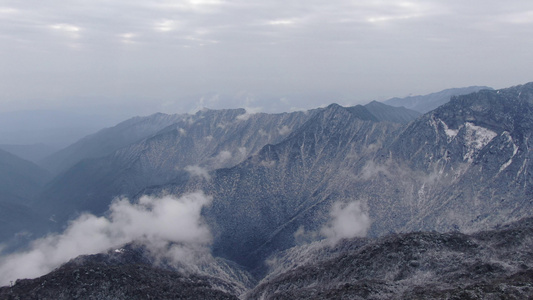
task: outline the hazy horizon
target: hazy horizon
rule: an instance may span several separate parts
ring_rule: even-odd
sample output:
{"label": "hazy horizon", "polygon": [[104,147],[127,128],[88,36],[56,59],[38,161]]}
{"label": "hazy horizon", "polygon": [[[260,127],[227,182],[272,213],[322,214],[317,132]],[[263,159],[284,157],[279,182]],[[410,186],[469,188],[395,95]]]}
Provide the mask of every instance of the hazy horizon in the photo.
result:
{"label": "hazy horizon", "polygon": [[333,102],[350,105],[391,98],[426,94],[449,88],[479,85],[501,88],[528,82],[533,64],[529,51],[532,47],[533,2],[522,0],[509,3],[490,1],[346,1],[227,1],[221,0],[84,2],[80,1],[7,1],[0,5],[0,112],[34,109],[78,111],[94,114],[144,115],[156,112],[187,113],[201,107],[246,107],[270,112],[312,108]]}

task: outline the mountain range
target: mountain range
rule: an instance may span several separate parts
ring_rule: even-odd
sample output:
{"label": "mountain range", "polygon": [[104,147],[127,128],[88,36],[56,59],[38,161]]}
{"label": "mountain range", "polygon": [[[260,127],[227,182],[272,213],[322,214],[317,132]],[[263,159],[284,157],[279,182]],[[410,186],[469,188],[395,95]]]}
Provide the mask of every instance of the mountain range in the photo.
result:
{"label": "mountain range", "polygon": [[455,88],[443,90],[439,92],[433,93],[426,95],[410,96],[401,98],[397,97],[389,99],[384,101],[385,104],[397,107],[403,107],[420,112],[421,113],[426,113],[450,101],[453,96],[456,96],[468,94],[480,91],[485,89],[492,90],[492,88],[485,86],[469,86],[471,87],[459,88]]}
{"label": "mountain range", "polygon": [[[156,115],[134,118],[89,136],[43,160],[41,164],[51,172],[28,162],[18,162],[28,170],[21,183],[38,174],[40,179],[22,186],[8,184],[13,198],[8,209],[37,216],[31,219],[42,221],[38,236],[47,230],[66,228],[91,214],[103,220],[115,216],[107,210],[121,199],[142,204],[149,199],[161,199],[169,195],[184,195],[202,191],[210,201],[201,209],[201,218],[210,231],[209,258],[189,269],[155,259],[140,246],[129,246],[120,251],[81,257],[38,279],[21,281],[0,291],[6,297],[30,291],[47,294],[49,298],[71,297],[90,282],[94,282],[82,297],[128,297],[133,281],[148,281],[141,273],[153,274],[158,279],[146,286],[147,295],[171,296],[149,290],[159,282],[164,291],[188,290],[187,294],[204,293],[214,299],[301,299],[346,298],[405,299],[469,297],[473,299],[513,295],[518,298],[533,295],[530,246],[532,197],[530,138],[533,132],[533,82],[500,90],[478,87],[441,92],[439,97],[449,97],[448,101],[424,114],[405,107],[396,107],[377,102],[349,107],[334,104],[309,111],[277,114],[251,113],[243,109],[203,110],[191,115]],[[64,279],[83,271],[90,274],[60,294]],[[14,237],[22,228],[14,226],[3,235],[4,240]],[[118,290],[105,283],[116,279]],[[0,219],[12,225],[8,214]],[[172,280],[188,287],[172,285]],[[32,226],[23,227],[32,233]],[[439,98],[433,93],[428,99]]]}

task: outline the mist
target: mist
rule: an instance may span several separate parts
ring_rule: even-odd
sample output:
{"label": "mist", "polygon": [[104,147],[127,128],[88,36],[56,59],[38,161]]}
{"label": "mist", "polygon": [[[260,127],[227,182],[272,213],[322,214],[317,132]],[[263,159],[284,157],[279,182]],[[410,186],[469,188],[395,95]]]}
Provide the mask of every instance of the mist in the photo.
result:
{"label": "mist", "polygon": [[363,211],[361,201],[352,201],[354,202],[346,203],[338,202],[334,203],[330,212],[330,221],[321,228],[320,232],[326,239],[329,244],[335,244],[339,241],[346,238],[363,237],[365,236],[370,226],[371,222],[370,218],[367,213]]}
{"label": "mist", "polygon": [[112,203],[106,216],[98,217],[91,214],[84,214],[70,223],[68,227],[63,233],[51,235],[34,241],[31,245],[29,250],[5,256],[0,258],[0,285],[6,285],[17,279],[34,278],[48,273],[68,261],[78,256],[99,253],[115,248],[130,242],[136,242],[147,247],[153,255],[179,262],[187,261],[194,258],[194,252],[190,249],[206,249],[213,239],[208,227],[201,216],[201,209],[211,203],[212,199],[201,192],[196,192],[179,197],[169,196],[158,198],[143,196],[137,202],[131,203],[127,198],[115,199]]}

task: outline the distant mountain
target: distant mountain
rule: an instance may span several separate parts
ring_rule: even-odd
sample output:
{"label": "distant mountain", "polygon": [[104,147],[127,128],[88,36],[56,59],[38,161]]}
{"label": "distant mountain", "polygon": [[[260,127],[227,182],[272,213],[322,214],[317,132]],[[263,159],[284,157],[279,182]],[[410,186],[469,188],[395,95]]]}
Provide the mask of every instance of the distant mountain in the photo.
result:
{"label": "distant mountain", "polygon": [[472,87],[447,89],[436,93],[432,93],[427,95],[411,96],[406,97],[402,98],[394,98],[384,101],[385,104],[397,107],[403,107],[423,113],[428,112],[450,101],[450,98],[454,96],[464,95],[480,91],[480,90],[487,89],[492,90],[492,88],[484,86],[470,86]]}
{"label": "distant mountain", "polygon": [[203,190],[214,197],[213,203],[206,211],[205,216],[217,233],[213,249],[214,253],[249,267],[258,267],[268,255],[273,252],[295,246],[294,234],[302,224],[310,231],[317,230],[329,217],[327,212],[334,201],[356,199],[360,189],[356,183],[357,175],[353,173],[354,165],[361,169],[370,157],[401,129],[402,124],[387,122],[380,122],[364,106],[344,107],[333,104],[319,111],[311,118],[280,143],[265,146],[260,152],[239,164],[230,168],[216,170],[208,182],[189,181],[172,183],[144,192],[157,194],[163,191],[178,194],[199,189]]}
{"label": "distant mountain", "polygon": [[[183,177],[208,178],[211,170],[235,165],[258,151],[266,144],[278,142],[312,116],[313,112],[301,112],[278,114],[248,114],[243,108],[234,110],[203,110],[194,115],[183,115],[175,118],[179,120],[146,138],[121,148],[104,157],[83,160],[53,180],[36,203],[36,207],[46,213],[60,215],[64,218],[71,216],[73,212],[86,210],[99,214],[104,212],[113,198],[121,195],[132,196],[148,186],[163,184]],[[93,141],[87,139],[87,144],[95,147]]]}
{"label": "distant mountain", "polygon": [[40,196],[35,208],[64,221],[76,212],[89,211],[98,214],[105,212],[111,200],[118,195],[132,196],[138,193],[163,194],[179,194],[201,190],[214,197],[213,204],[205,210],[205,216],[216,232],[213,250],[215,254],[251,268],[260,268],[265,258],[273,253],[296,245],[295,233],[301,228],[307,232],[317,232],[329,220],[328,212],[335,203],[360,202],[372,221],[367,234],[377,237],[392,232],[406,232],[420,230],[481,230],[509,221],[529,216],[533,205],[528,196],[531,185],[528,174],[531,154],[527,145],[533,132],[531,84],[496,91],[488,90],[453,98],[449,103],[413,121],[416,113],[400,108],[391,108],[379,103],[371,103],[366,106],[342,107],[336,104],[306,113],[248,115],[244,110],[203,111],[187,120],[171,125],[151,137],[116,151],[105,157],[81,162],[54,180]]}
{"label": "distant mountain", "polygon": [[53,225],[26,205],[32,201],[34,197],[40,193],[46,182],[51,179],[51,175],[45,170],[30,162],[2,150],[0,150],[0,240],[3,246],[10,248],[0,250],[8,250],[27,241],[47,232]]}
{"label": "distant mountain", "polygon": [[422,114],[414,110],[408,109],[404,107],[396,107],[389,105],[384,104],[376,101],[373,101],[363,106],[368,110],[376,117],[378,121],[387,121],[397,123],[407,123],[417,118],[422,115]]}
{"label": "distant mountain", "polygon": [[57,151],[57,149],[47,145],[41,143],[41,144],[22,145],[18,145],[4,144],[0,145],[0,149],[5,150],[3,151],[9,152],[21,158],[32,162],[37,164],[44,158],[52,154]]}
{"label": "distant mountain", "polygon": [[28,206],[23,204],[6,201],[0,201],[0,239],[2,246],[0,249],[0,253],[9,253],[18,249],[24,246],[29,242],[55,229],[55,224],[51,221],[46,219]]}
{"label": "distant mountain", "polygon": [[44,186],[51,178],[50,173],[35,164],[20,158],[12,154],[2,150],[0,150],[0,201],[8,201],[16,203],[28,203],[30,199],[36,196]]}
{"label": "distant mountain", "polygon": [[170,115],[158,113],[153,115],[145,117],[135,117],[120,123],[112,127],[103,129],[95,133],[85,137],[73,144],[45,158],[41,161],[41,165],[57,174],[69,168],[84,159],[91,158],[95,158],[107,155],[121,148],[150,136],[162,129],[174,123],[187,118],[187,115]]}
{"label": "distant mountain", "polygon": [[[268,144],[275,144],[288,137],[322,109],[309,111],[278,114],[250,114],[243,109],[229,110],[211,110],[205,109],[194,115],[176,115],[172,116],[159,114],[144,118],[132,119],[88,137],[58,153],[48,160],[49,167],[67,164],[90,154],[94,156],[115,149],[106,156],[82,160],[54,179],[36,203],[39,210],[51,215],[62,216],[60,219],[71,217],[74,212],[88,211],[99,214],[104,212],[113,198],[121,195],[132,196],[147,187],[190,178],[194,180],[205,180],[210,178],[210,172],[217,169],[236,165]],[[349,109],[360,116],[373,121],[405,122],[413,120],[418,114],[403,108],[396,108],[381,104],[370,104],[366,106],[356,106]],[[165,122],[172,124],[154,133],[150,133]],[[139,134],[133,138],[117,138],[128,137],[133,133]],[[144,135],[139,133],[151,134],[147,137],[137,140]]]}
{"label": "distant mountain", "polygon": [[528,299],[533,297],[533,258],[531,254],[531,241],[533,237],[533,219],[526,219],[499,229],[467,235],[456,232],[447,233],[423,232],[387,236],[375,240],[365,239],[344,241],[335,247],[331,247],[323,243],[318,243],[294,248],[271,260],[273,269],[285,264],[284,268],[262,280],[257,287],[246,295],[245,299]]}
{"label": "distant mountain", "polygon": [[37,144],[44,144],[53,148],[59,149],[68,145],[83,137],[109,125],[113,121],[108,118],[95,115],[87,115],[82,113],[61,111],[45,110],[25,110],[23,111],[4,112],[0,113],[0,144],[28,145]]}
{"label": "distant mountain", "polygon": [[372,236],[381,236],[393,232],[406,232],[420,230],[457,230],[468,231],[486,229],[496,225],[530,216],[533,206],[530,196],[532,185],[529,174],[532,159],[528,144],[533,133],[533,83],[496,91],[484,90],[473,94],[456,97],[446,104],[406,125],[378,121],[367,109],[349,108],[332,105],[320,111],[280,143],[266,146],[255,155],[234,167],[216,170],[209,181],[201,182],[186,179],[150,189],[143,192],[156,194],[167,192],[179,194],[200,189],[214,197],[213,203],[204,214],[218,234],[215,238],[214,253],[249,267],[258,267],[272,253],[296,245],[295,233],[301,228],[310,233],[319,231],[329,218],[328,212],[334,203],[361,202],[372,221],[368,233]]}

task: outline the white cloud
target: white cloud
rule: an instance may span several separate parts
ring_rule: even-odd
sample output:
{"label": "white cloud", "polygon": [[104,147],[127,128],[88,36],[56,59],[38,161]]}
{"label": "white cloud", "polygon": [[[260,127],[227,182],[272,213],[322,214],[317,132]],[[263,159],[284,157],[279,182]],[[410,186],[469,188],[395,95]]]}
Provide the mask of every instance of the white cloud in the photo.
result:
{"label": "white cloud", "polygon": [[[6,256],[0,258],[0,285],[6,285],[12,280],[23,278],[31,278],[43,275],[51,271],[67,261],[80,255],[98,253],[134,241],[146,245],[153,254],[169,257],[177,261],[192,257],[191,249],[204,247],[210,243],[212,238],[209,229],[200,215],[202,207],[210,204],[211,198],[200,192],[185,195],[179,198],[168,196],[160,198],[154,198],[146,196],[141,197],[137,203],[131,203],[126,199],[115,200],[111,205],[107,217],[99,217],[89,214],[85,214],[73,221],[63,233],[48,236],[32,242],[30,250]],[[185,249],[172,243],[186,244]]]}
{"label": "white cloud", "polygon": [[197,165],[191,165],[184,168],[191,176],[195,176],[204,178],[206,180],[210,180],[210,176],[207,170],[207,169],[201,167]]}
{"label": "white cloud", "polygon": [[297,21],[294,19],[280,19],[276,20],[273,20],[268,22],[269,25],[279,26],[280,25],[292,25],[296,23]]}
{"label": "white cloud", "polygon": [[[55,24],[50,26],[50,28],[58,32],[59,32],[67,37],[74,39],[78,39],[82,36],[80,35],[81,31],[81,28],[77,26],[70,24],[60,23],[62,24]],[[76,46],[80,48],[81,45]]]}
{"label": "white cloud", "polygon": [[225,151],[225,150],[220,152],[213,158],[213,162],[216,166],[220,166],[222,165],[232,158],[232,155],[230,151]]}
{"label": "white cloud", "polygon": [[56,24],[49,26],[53,29],[58,30],[66,32],[79,32],[80,30],[80,28],[76,26],[69,24]]}
{"label": "white cloud", "polygon": [[240,115],[236,117],[237,120],[244,121],[248,120],[253,114],[259,113],[263,109],[260,107],[246,107],[245,109],[245,113]]}
{"label": "white cloud", "polygon": [[165,32],[172,31],[177,29],[177,22],[172,20],[161,20],[163,21],[156,22],[155,26],[154,24],[154,28],[156,31]]}
{"label": "white cloud", "polygon": [[334,244],[345,238],[362,237],[366,235],[371,223],[370,219],[367,213],[363,211],[361,202],[357,201],[352,201],[354,202],[346,203],[338,202],[334,203],[330,212],[330,221],[324,226],[323,226],[320,232],[327,240],[330,244]]}

